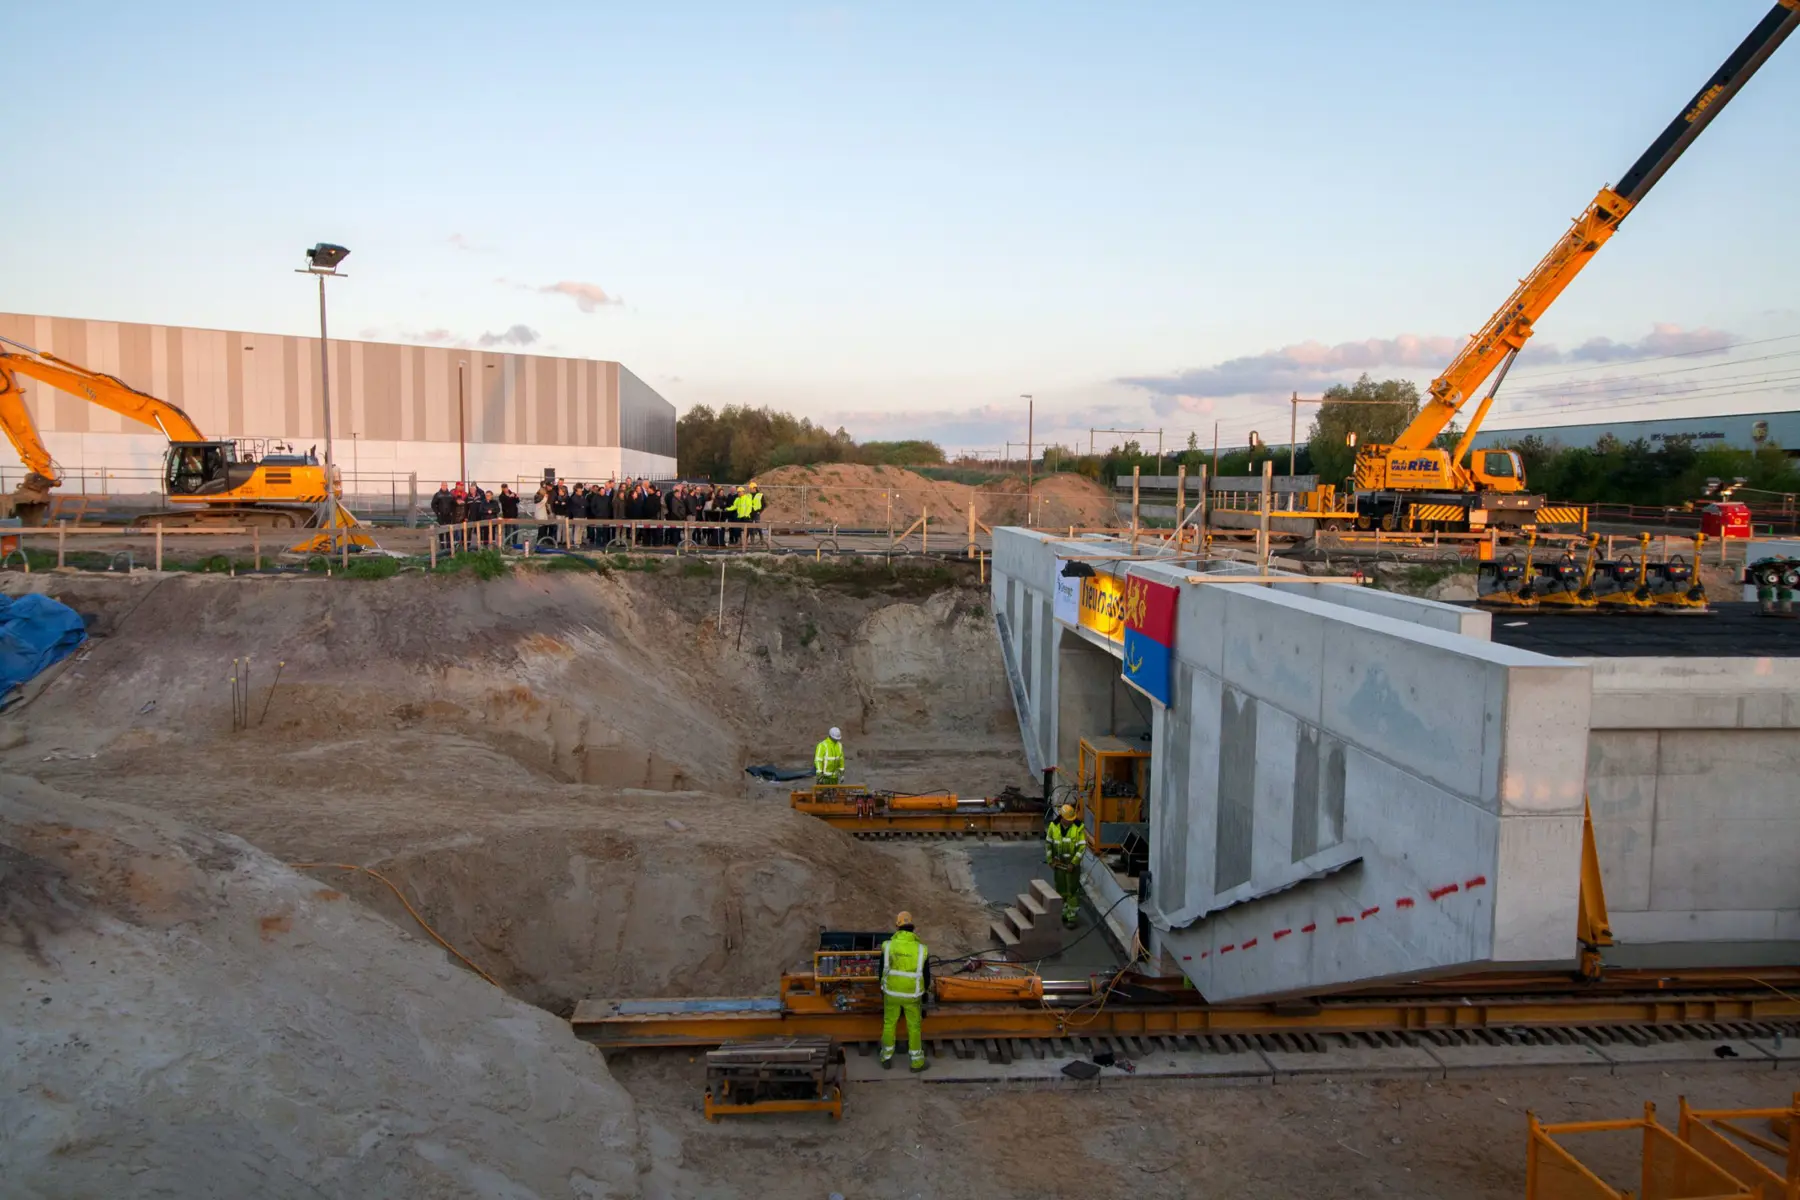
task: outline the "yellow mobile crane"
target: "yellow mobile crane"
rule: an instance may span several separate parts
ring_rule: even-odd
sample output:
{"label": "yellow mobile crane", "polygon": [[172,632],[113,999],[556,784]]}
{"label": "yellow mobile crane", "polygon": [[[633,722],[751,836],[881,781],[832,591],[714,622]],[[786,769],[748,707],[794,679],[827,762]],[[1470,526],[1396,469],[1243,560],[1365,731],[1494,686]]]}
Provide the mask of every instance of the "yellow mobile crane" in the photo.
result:
{"label": "yellow mobile crane", "polygon": [[[1535,323],[1677,159],[1800,22],[1800,0],[1779,0],[1617,184],[1602,188],[1587,209],[1428,389],[1429,399],[1413,422],[1390,444],[1367,444],[1358,451],[1354,476],[1357,525],[1363,528],[1468,531],[1495,525],[1519,526],[1551,521],[1543,509],[1544,497],[1527,493],[1523,464],[1515,451],[1481,449],[1467,465],[1463,462],[1509,368],[1534,331]],[[1495,378],[1451,452],[1433,446],[1467,401],[1491,375]]]}
{"label": "yellow mobile crane", "polygon": [[[339,487],[328,486],[326,470],[313,454],[257,453],[248,441],[208,439],[182,408],[141,391],[114,377],[0,336],[0,425],[26,465],[27,477],[7,499],[25,525],[40,524],[62,473],[45,445],[25,405],[19,376],[25,376],[157,429],[169,440],[163,480],[170,509],[137,517],[136,523],[247,525],[293,528],[320,524],[329,494],[331,523],[342,529],[359,524],[335,499]],[[366,534],[340,534],[359,544],[369,544]]]}

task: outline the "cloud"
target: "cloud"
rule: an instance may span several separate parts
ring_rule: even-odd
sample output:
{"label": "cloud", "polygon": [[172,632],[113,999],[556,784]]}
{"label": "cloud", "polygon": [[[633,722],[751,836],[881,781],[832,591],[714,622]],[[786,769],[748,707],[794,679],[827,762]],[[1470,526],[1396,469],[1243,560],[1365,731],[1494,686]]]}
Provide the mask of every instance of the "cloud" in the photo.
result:
{"label": "cloud", "polygon": [[1295,391],[1313,392],[1342,376],[1385,367],[1418,367],[1443,365],[1460,347],[1463,340],[1449,337],[1403,334],[1394,337],[1326,345],[1315,340],[1292,344],[1260,354],[1243,356],[1208,366],[1180,371],[1169,375],[1126,377],[1118,382],[1150,392],[1153,406],[1161,414],[1179,411],[1212,413],[1215,398],[1280,394]]}
{"label": "cloud", "polygon": [[[597,284],[564,280],[554,284],[539,286],[532,289],[540,293],[566,295],[573,298],[579,310],[585,313],[594,313],[601,307],[622,304],[622,299],[610,295]],[[517,285],[524,288],[531,285]]]}
{"label": "cloud", "polygon": [[[1215,399],[1228,397],[1281,398],[1294,391],[1309,395],[1361,373],[1398,369],[1404,374],[1440,371],[1466,345],[1466,338],[1403,334],[1330,345],[1308,341],[1167,375],[1126,377],[1118,382],[1150,392],[1152,406],[1162,416],[1177,412],[1209,414],[1215,410]],[[1723,351],[1739,340],[1735,334],[1708,328],[1686,329],[1674,324],[1656,323],[1644,338],[1623,342],[1596,336],[1567,351],[1535,340],[1528,344],[1524,358],[1532,367],[1587,363],[1604,363]]]}
{"label": "cloud", "polygon": [[1688,330],[1674,324],[1655,323],[1650,334],[1637,341],[1620,343],[1605,337],[1592,338],[1564,354],[1548,347],[1553,358],[1547,358],[1532,346],[1527,352],[1536,361],[1609,363],[1624,360],[1676,355],[1702,355],[1709,352],[1722,352],[1740,340],[1736,335],[1704,327]]}
{"label": "cloud", "polygon": [[503,345],[528,346],[538,341],[541,335],[534,329],[523,324],[516,324],[501,333],[485,332],[477,340],[477,345],[486,348]]}

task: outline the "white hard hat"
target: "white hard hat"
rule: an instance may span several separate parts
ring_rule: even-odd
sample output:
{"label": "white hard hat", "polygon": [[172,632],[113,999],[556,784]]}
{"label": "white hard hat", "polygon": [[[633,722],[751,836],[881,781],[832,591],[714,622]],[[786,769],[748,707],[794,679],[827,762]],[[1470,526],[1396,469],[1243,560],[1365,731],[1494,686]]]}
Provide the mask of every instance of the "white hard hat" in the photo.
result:
{"label": "white hard hat", "polygon": [[837,727],[833,727],[828,731],[828,736],[833,740],[841,740],[842,735],[841,730]]}

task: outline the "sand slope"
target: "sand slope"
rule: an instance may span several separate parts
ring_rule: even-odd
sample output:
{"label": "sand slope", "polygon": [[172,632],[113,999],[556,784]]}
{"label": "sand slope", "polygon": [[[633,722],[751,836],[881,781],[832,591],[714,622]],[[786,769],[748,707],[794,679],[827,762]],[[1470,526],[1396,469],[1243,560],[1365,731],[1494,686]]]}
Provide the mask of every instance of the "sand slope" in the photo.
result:
{"label": "sand slope", "polygon": [[0,783],[0,1011],[6,1045],[0,1057],[0,1177],[8,1196],[345,1196],[624,1197],[638,1195],[638,1131],[632,1101],[610,1078],[598,1052],[572,1040],[559,1021],[447,963],[440,950],[400,931],[335,890],[292,872],[239,839],[208,834],[142,809],[81,801],[14,778]]}
{"label": "sand slope", "polygon": [[[901,468],[823,463],[812,467],[783,466],[757,477],[759,486],[768,493],[773,518],[885,530],[891,510],[897,533],[929,509],[935,537],[940,528],[948,538],[966,530],[966,512],[973,501],[978,521],[988,525],[1017,524],[1024,520],[1024,477],[1009,477],[977,487],[935,480]],[[1116,527],[1119,522],[1113,497],[1098,483],[1066,472],[1034,480],[1032,492],[1032,521],[1042,527]]]}

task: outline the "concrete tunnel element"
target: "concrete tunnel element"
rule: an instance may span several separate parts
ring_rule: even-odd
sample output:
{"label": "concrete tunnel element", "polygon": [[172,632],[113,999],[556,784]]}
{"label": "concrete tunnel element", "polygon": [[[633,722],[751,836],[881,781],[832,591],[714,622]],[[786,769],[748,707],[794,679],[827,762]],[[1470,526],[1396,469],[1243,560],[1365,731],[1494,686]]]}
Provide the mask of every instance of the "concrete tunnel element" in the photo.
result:
{"label": "concrete tunnel element", "polygon": [[[992,595],[1030,758],[1076,777],[1072,748],[1081,736],[1137,733],[1151,714],[1147,948],[1164,967],[1181,970],[1211,1000],[1223,1002],[1332,991],[1379,980],[1575,964],[1583,799],[1591,794],[1620,960],[1647,966],[1793,961],[1800,950],[1800,879],[1774,874],[1800,843],[1800,805],[1790,795],[1800,750],[1800,663],[1696,669],[1555,658],[1490,642],[1488,613],[1302,577],[1270,587],[1193,580],[1246,571],[1242,564],[1133,561],[1118,538],[1076,539],[1011,528],[996,531]],[[1119,645],[1084,611],[1073,623],[1055,611],[1061,565],[1076,557],[1100,574],[1169,584],[1180,597],[1166,706],[1118,680]],[[1089,855],[1086,889],[1121,943],[1138,931],[1137,883]],[[1730,794],[1694,796],[1691,772],[1663,763],[1658,744],[1672,740],[1696,762],[1742,759]],[[1705,821],[1709,867],[1673,844],[1652,861],[1656,830],[1692,829]],[[1680,814],[1657,807],[1657,795],[1680,800]]]}

